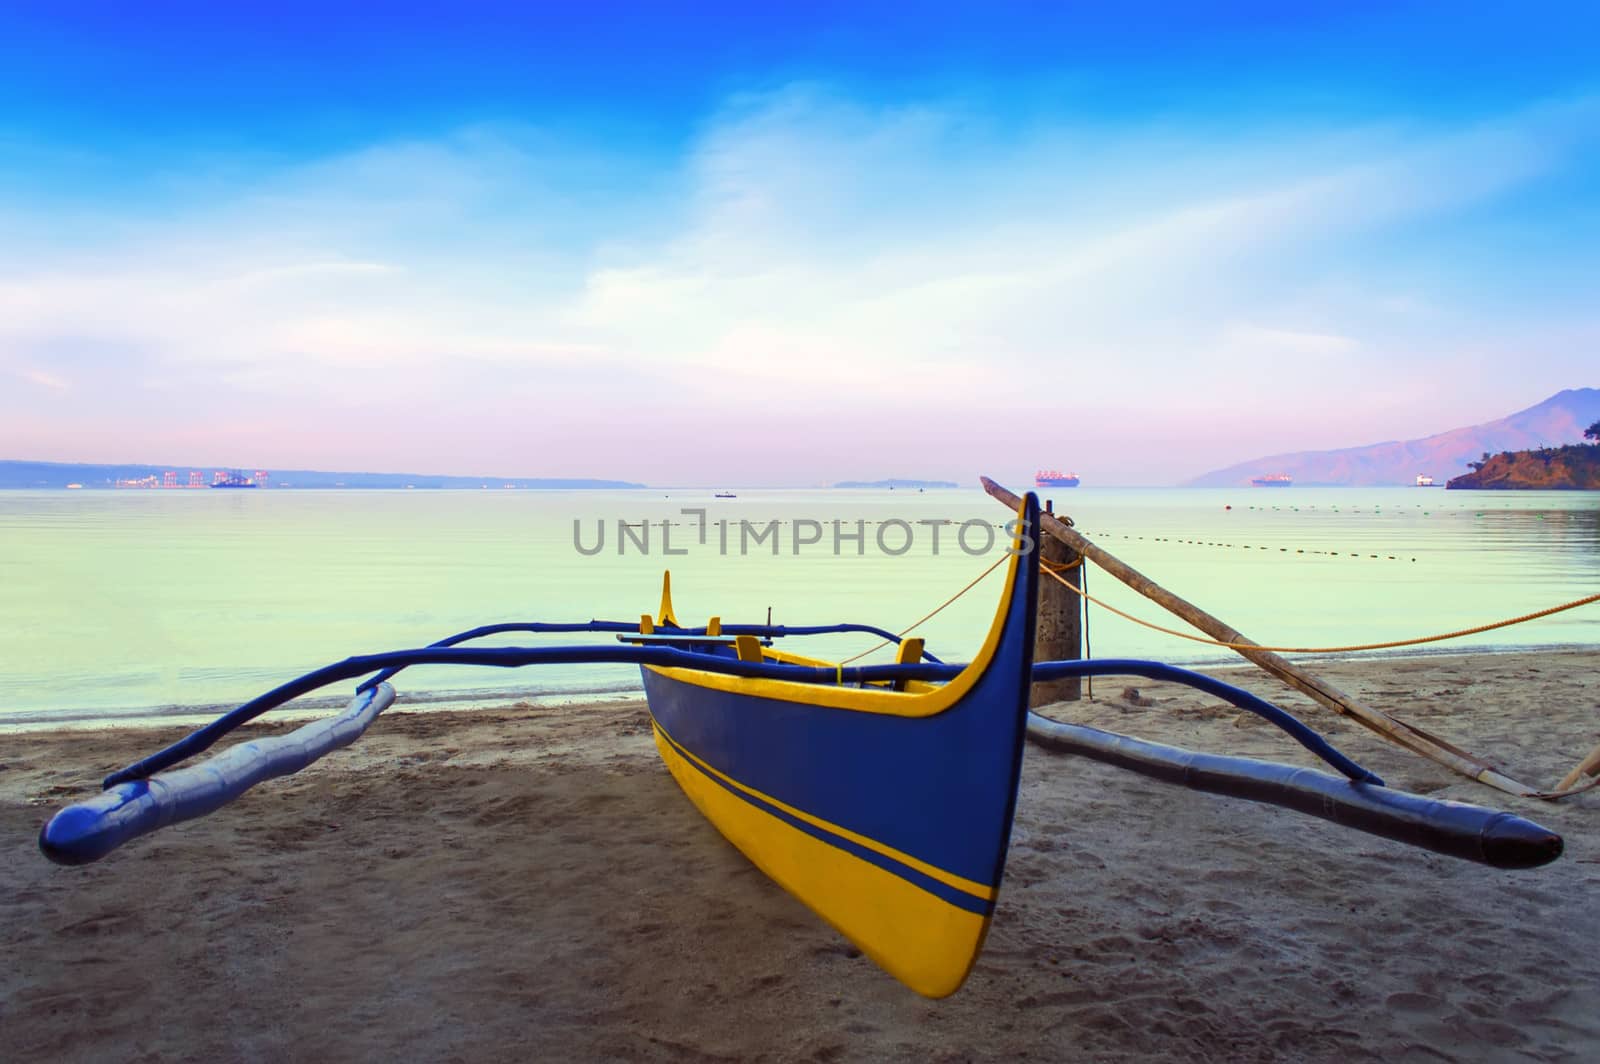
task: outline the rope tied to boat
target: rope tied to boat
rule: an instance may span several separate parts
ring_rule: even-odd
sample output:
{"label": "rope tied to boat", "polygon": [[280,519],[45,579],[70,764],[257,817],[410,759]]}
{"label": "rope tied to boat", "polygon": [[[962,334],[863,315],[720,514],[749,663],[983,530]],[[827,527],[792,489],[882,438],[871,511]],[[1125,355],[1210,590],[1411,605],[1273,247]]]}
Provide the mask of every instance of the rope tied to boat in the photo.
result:
{"label": "rope tied to boat", "polygon": [[865,657],[887,646],[897,644],[908,634],[947,608],[974,588],[1010,557],[1010,553],[1003,553],[997,560],[966,585],[934,609],[905,628],[896,633],[893,639],[884,639],[879,643],[838,663],[841,667]]}
{"label": "rope tied to boat", "polygon": [[[1041,570],[1082,598],[1141,626],[1202,644],[1238,651],[1258,651],[1304,653],[1335,653],[1385,649],[1431,643],[1511,626],[1587,605],[1600,601],[1600,593],[1520,616],[1439,635],[1371,644],[1328,648],[1278,647],[1218,640],[1179,631],[1138,618],[1093,596],[1061,577],[1052,565],[1041,562]],[[1600,745],[1591,752],[1551,790],[1543,790],[1510,777],[1488,760],[1471,753],[1403,720],[1383,714],[1392,723],[1426,742],[1427,746],[1419,747],[1406,743],[1400,744],[1420,755],[1455,769],[1429,750],[1429,746],[1441,748],[1471,763],[1477,771],[1473,778],[1505,792],[1538,799],[1553,800],[1569,797],[1600,787]],[[1380,730],[1376,733],[1394,741],[1394,736]]]}
{"label": "rope tied to boat", "polygon": [[1524,623],[1600,601],[1600,593],[1593,594],[1555,606],[1510,618],[1440,634],[1374,643],[1327,647],[1274,646],[1265,644],[1228,642],[1169,628],[1137,617],[1090,595],[1058,575],[1060,571],[1073,566],[1056,566],[1041,561],[1041,570],[1084,599],[1138,625],[1179,638],[1220,648],[1235,650],[1248,649],[1287,653],[1329,654],[1399,648],[1449,640]]}
{"label": "rope tied to boat", "polygon": [[[1543,791],[1507,776],[1489,762],[1394,716],[1363,704],[1269,650],[1256,645],[1231,626],[1172,593],[1101,548],[1051,514],[1041,514],[1042,533],[1059,540],[1141,594],[1174,613],[1193,626],[1223,641],[1264,671],[1339,714],[1345,716],[1402,747],[1466,777],[1509,794],[1550,800],[1565,797],[1600,785],[1600,745],[1551,790]],[[986,492],[1010,510],[1022,504],[1022,499],[988,477],[979,478]],[[1584,775],[1595,778],[1587,784],[1576,785]]]}

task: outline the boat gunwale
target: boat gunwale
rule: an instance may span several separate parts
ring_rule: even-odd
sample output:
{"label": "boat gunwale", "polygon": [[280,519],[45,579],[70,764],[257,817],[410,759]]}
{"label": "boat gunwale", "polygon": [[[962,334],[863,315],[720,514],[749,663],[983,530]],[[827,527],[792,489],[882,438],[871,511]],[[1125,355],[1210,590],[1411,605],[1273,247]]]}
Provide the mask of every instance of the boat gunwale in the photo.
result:
{"label": "boat gunwale", "polygon": [[[1023,545],[1026,502],[1019,508],[1002,595],[984,641],[976,655],[960,673],[942,685],[926,685],[928,689],[896,691],[890,688],[829,686],[797,681],[743,677],[680,666],[644,665],[640,668],[674,680],[706,689],[833,709],[914,718],[934,716],[955,706],[976,686],[994,659],[1004,632],[1023,558],[1033,558],[1033,544]],[[812,659],[807,662],[823,667],[843,667],[835,663]]]}

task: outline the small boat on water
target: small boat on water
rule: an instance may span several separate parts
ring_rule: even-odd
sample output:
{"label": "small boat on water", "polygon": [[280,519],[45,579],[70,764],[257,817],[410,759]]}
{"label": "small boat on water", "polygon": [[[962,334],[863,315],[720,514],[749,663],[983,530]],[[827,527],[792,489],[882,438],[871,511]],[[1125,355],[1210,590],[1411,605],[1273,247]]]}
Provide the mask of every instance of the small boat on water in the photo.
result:
{"label": "small boat on water", "polygon": [[738,497],[735,492],[729,491],[723,491],[719,492],[715,492],[713,497],[719,499],[730,499]]}
{"label": "small boat on water", "polygon": [[[353,657],[299,677],[242,705],[182,740],[107,777],[102,795],[61,810],[41,829],[40,848],[63,865],[93,862],[143,834],[215,811],[266,779],[291,773],[356,739],[396,697],[391,680],[403,668],[429,664],[511,667],[547,663],[622,663],[640,666],[655,744],[672,777],[708,820],[749,859],[904,984],[932,998],[958,990],[981,949],[1000,895],[1026,740],[1188,787],[1273,803],[1417,846],[1499,867],[1535,867],[1560,855],[1561,837],[1517,816],[1393,791],[1295,718],[1241,689],[1162,663],[1124,660],[1034,662],[1039,500],[1028,494],[1020,507],[1002,592],[986,638],[967,664],[946,663],[925,650],[924,642],[860,623],[801,627],[766,624],[680,624],[665,576],[659,610],[633,621],[495,623],[447,637],[428,647]],[[1036,717],[1027,709],[1031,683],[1071,675],[1131,674],[1192,685],[1269,720],[1334,769],[1333,773],[1186,751]],[[282,736],[245,743],[190,767],[175,767],[260,714],[332,682],[362,679],[348,710]],[[843,632],[867,633],[897,647],[893,664],[859,665],[823,661],[775,646],[788,638]],[[464,646],[491,634],[606,634],[616,641],[569,646]]]}

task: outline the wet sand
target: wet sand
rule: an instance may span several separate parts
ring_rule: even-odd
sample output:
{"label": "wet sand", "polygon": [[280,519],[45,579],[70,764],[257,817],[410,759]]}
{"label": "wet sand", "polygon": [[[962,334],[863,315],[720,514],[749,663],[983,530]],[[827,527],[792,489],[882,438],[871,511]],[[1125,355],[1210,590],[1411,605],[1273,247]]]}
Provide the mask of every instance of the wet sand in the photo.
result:
{"label": "wet sand", "polygon": [[[1557,805],[1507,798],[1406,754],[1248,670],[1219,673],[1291,708],[1400,788],[1510,809],[1564,833],[1567,855],[1544,869],[1508,873],[1459,862],[1276,809],[1184,791],[1030,746],[1008,870],[989,942],[965,988],[944,1002],[924,1001],[881,972],[730,848],[679,792],[655,754],[642,703],[448,714],[390,711],[360,743],[289,779],[267,782],[221,813],[137,841],[89,868],[54,868],[37,854],[34,833],[55,807],[96,793],[98,777],[176,735],[142,730],[10,735],[0,747],[0,943],[0,1060],[961,1060],[965,1059],[1182,1060],[1594,1060],[1600,1047],[1600,791]],[[1485,754],[1531,782],[1550,785],[1600,740],[1600,650],[1311,665],[1351,693]],[[1052,715],[1179,745],[1310,764],[1281,734],[1203,695],[1145,680],[1098,680],[1093,701],[1056,706]]]}

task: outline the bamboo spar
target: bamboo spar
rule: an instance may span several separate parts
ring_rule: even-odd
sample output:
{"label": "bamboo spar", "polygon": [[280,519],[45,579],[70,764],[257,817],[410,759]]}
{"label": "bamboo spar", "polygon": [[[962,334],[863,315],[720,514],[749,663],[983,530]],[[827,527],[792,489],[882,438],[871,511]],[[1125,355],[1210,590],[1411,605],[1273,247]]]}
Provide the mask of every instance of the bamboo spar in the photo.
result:
{"label": "bamboo spar", "polygon": [[[1253,641],[1214,616],[1169,591],[1093,543],[1053,515],[1041,514],[1042,529],[1144,596],[1218,641],[1234,644],[1238,653],[1270,674],[1341,715],[1348,716],[1399,745],[1468,777],[1512,795],[1544,798],[1542,793],[1500,773],[1495,767],[1438,738],[1381,711],[1363,705],[1349,695],[1272,652],[1253,648]],[[988,477],[979,478],[987,493],[1014,511],[1020,503],[1020,498]]]}
{"label": "bamboo spar", "polygon": [[1575,787],[1584,781],[1585,777],[1593,778],[1600,777],[1600,745],[1597,745],[1580,764],[1558,783],[1557,790],[1562,791]]}

